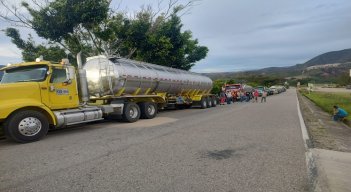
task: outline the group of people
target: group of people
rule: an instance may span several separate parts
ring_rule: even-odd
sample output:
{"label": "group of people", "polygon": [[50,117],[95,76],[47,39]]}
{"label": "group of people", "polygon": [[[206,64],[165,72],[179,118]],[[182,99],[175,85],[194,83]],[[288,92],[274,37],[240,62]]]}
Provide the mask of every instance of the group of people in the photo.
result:
{"label": "group of people", "polygon": [[[249,102],[251,99],[253,103],[254,102],[258,102],[258,99],[260,95],[257,89],[256,89],[251,92],[246,92],[243,90],[223,90],[220,94],[220,105],[224,105],[225,103],[230,104],[233,102]],[[264,102],[266,102],[266,98],[268,94],[265,90],[262,92],[261,99],[261,103]]]}
{"label": "group of people", "polygon": [[[244,92],[244,90],[234,91],[236,90],[226,90],[221,91],[220,96],[220,105],[224,105],[225,103],[230,104],[233,102],[241,102],[245,101],[247,102],[251,100],[253,101],[251,102],[258,102],[259,94],[258,90],[256,89],[251,92]],[[334,107],[333,105],[333,120],[336,121],[342,121],[348,116],[348,112],[345,110],[335,105]],[[266,98],[268,94],[264,89],[261,96],[261,103],[266,102]]]}

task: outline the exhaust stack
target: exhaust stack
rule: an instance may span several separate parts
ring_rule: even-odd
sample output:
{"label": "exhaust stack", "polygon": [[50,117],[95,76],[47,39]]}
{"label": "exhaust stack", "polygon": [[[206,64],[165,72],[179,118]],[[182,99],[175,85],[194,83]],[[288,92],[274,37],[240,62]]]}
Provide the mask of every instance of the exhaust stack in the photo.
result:
{"label": "exhaust stack", "polygon": [[81,50],[77,55],[77,64],[78,68],[79,82],[80,86],[79,88],[81,99],[84,105],[89,101],[89,97],[88,86],[87,81],[86,70],[83,69],[82,61],[81,56]]}

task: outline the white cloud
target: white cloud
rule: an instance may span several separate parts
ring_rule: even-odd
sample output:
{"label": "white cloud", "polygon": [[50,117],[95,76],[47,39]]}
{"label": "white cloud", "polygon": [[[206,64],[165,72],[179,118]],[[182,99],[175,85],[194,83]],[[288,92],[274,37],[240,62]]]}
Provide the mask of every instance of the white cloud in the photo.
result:
{"label": "white cloud", "polygon": [[220,67],[224,71],[241,69],[245,70],[273,66],[285,66],[303,62],[317,55],[325,52],[349,48],[351,47],[351,37],[349,32],[351,29],[349,22],[351,18],[351,2],[347,1],[318,0],[306,1],[302,0],[292,1],[271,0],[267,1],[231,1],[227,0],[217,1],[211,1],[207,0],[193,10],[193,14],[184,18],[185,28],[192,30],[195,37],[199,38],[201,43],[209,47],[210,52],[207,58],[199,62],[193,69],[194,71],[211,70],[213,65],[217,67],[213,71],[218,71]]}
{"label": "white cloud", "polygon": [[4,44],[0,44],[0,58],[2,57],[13,58],[17,58],[21,57],[21,54],[19,50],[12,44],[2,43]]}
{"label": "white cloud", "polygon": [[[351,48],[350,22],[351,18],[351,0],[297,0],[293,1],[271,0],[264,1],[260,0],[222,0],[218,1],[208,0],[201,0],[198,6],[193,7],[191,14],[183,16],[184,30],[192,30],[194,38],[198,38],[200,45],[207,46],[210,50],[207,58],[200,61],[193,67],[192,71],[203,72],[235,71],[255,69],[274,66],[286,66],[304,62],[324,52]],[[21,58],[20,51],[10,44],[9,39],[0,33],[0,58],[3,62],[5,58]],[[157,0],[142,0],[138,1],[114,0],[113,7],[120,3],[120,10],[126,10],[130,13],[140,9],[141,4],[150,4],[157,5]],[[162,7],[166,6],[167,0],[165,0]]]}

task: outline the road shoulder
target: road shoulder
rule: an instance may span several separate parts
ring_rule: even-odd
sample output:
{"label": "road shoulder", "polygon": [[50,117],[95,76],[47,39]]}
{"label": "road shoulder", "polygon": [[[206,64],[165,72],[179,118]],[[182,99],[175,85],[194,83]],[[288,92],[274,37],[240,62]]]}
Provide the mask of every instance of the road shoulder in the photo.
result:
{"label": "road shoulder", "polygon": [[351,184],[348,179],[351,178],[351,128],[342,123],[332,121],[331,116],[305,97],[298,93],[299,105],[304,122],[306,126],[310,142],[307,142],[307,164],[309,168],[309,175],[311,175],[311,187],[312,191],[320,191],[324,192],[329,191],[341,191],[339,192],[347,191],[351,188]]}

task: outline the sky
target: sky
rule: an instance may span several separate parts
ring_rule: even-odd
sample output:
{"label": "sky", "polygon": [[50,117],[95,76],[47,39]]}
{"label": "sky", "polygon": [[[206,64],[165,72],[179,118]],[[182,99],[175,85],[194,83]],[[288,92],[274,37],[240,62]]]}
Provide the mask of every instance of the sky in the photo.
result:
{"label": "sky", "polygon": [[[302,63],[322,53],[351,48],[351,0],[345,0],[232,0],[202,0],[197,2],[195,6],[191,8],[190,13],[182,16],[183,29],[192,31],[193,37],[199,40],[199,44],[208,47],[209,51],[206,58],[197,62],[191,71],[198,72],[222,72],[251,70],[269,67],[276,67],[289,66]],[[0,60],[2,64],[21,61],[21,53],[4,34],[0,32]],[[141,5],[146,4],[157,5],[158,0],[112,0],[112,6],[125,10],[131,13],[140,9]],[[6,28],[6,23],[0,21],[0,29]],[[160,7],[166,7],[168,0],[164,0]],[[182,3],[186,0],[178,0]],[[29,32],[25,30],[21,33]]]}

